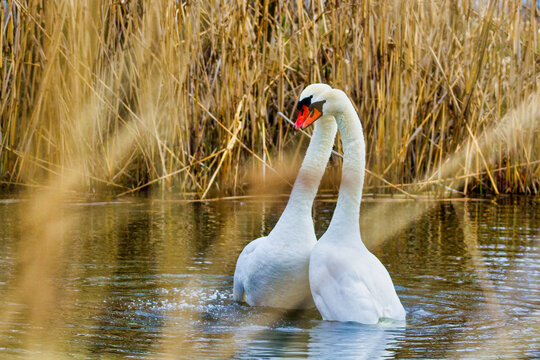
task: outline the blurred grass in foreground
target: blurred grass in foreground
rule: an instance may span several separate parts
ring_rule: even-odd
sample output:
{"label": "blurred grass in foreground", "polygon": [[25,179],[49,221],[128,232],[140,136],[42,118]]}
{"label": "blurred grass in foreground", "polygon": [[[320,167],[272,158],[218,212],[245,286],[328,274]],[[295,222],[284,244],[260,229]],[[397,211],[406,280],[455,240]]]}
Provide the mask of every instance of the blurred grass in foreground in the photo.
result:
{"label": "blurred grass in foreground", "polygon": [[[356,104],[366,132],[368,168],[367,191],[405,191],[416,194],[439,192],[539,193],[540,181],[540,92],[539,25],[535,13],[515,1],[486,1],[480,9],[475,1],[424,1],[304,2],[258,2],[88,1],[2,0],[1,5],[0,109],[1,113],[0,182],[5,185],[38,188],[22,209],[21,240],[15,286],[6,297],[23,306],[27,323],[33,325],[21,347],[39,353],[41,358],[61,358],[64,351],[57,326],[65,320],[54,311],[63,303],[73,302],[53,282],[70,247],[69,231],[76,226],[65,203],[74,194],[93,192],[130,193],[153,186],[206,197],[211,195],[245,193],[252,182],[257,193],[292,181],[307,140],[289,127],[280,112],[292,118],[298,94],[307,83],[321,81],[346,90]],[[374,219],[371,225],[382,230],[366,241],[370,247],[379,246],[420,217],[428,209],[392,208],[385,203],[362,215]],[[332,166],[324,187],[337,189],[340,166]],[[475,234],[464,211],[463,230],[473,253]],[[0,312],[7,324],[17,325],[15,304]],[[180,349],[156,346],[163,358],[175,358]],[[509,343],[504,330],[493,337],[499,351]],[[231,339],[222,346],[233,356],[241,345]],[[179,335],[177,341],[188,355],[195,349]],[[176,324],[167,323],[163,334],[177,335]],[[493,285],[480,275],[483,289],[489,294]],[[269,314],[263,321],[272,324],[281,314]],[[213,256],[232,256],[223,248],[219,248]],[[474,270],[483,275],[483,265],[477,262]],[[496,304],[489,310],[497,316]]]}
{"label": "blurred grass in foreground", "polygon": [[[90,1],[37,1],[6,0],[1,2],[1,118],[0,181],[6,186],[45,187],[49,182],[78,177],[76,192],[112,192],[118,195],[156,186],[205,198],[214,195],[245,193],[263,177],[269,188],[280,187],[293,180],[280,174],[292,164],[299,164],[305,143],[278,112],[294,117],[294,105],[302,88],[312,82],[325,82],[345,90],[355,102],[367,136],[367,189],[379,192],[402,190],[423,193],[451,189],[463,192],[539,193],[540,140],[537,87],[540,80],[540,29],[534,4],[528,9],[516,1],[446,1],[283,2],[269,1],[254,2]],[[535,109],[525,127],[519,119],[498,135],[494,147],[484,133],[500,127],[501,119],[512,110],[529,106]],[[340,167],[334,165],[322,186],[337,189]],[[458,159],[447,174],[440,171],[449,158]]]}

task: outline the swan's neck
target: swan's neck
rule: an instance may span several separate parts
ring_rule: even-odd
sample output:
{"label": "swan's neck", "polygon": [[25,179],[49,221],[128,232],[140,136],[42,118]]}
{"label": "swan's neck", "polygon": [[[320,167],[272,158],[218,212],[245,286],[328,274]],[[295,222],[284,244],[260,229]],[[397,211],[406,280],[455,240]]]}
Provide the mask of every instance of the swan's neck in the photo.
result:
{"label": "swan's neck", "polygon": [[[335,117],[337,121],[341,136],[344,155],[342,177],[337,203],[328,231],[335,233],[337,238],[350,238],[349,234],[360,234],[359,218],[365,169],[365,143],[361,123],[357,114],[352,104],[348,98],[343,99],[343,113]],[[337,234],[345,235],[343,237]]]}
{"label": "swan's neck", "polygon": [[273,231],[281,229],[301,231],[299,226],[309,226],[313,229],[312,212],[312,206],[315,197],[333,147],[334,140],[337,130],[336,122],[331,118],[320,118],[314,125],[314,131],[301,167],[298,174],[287,205]]}

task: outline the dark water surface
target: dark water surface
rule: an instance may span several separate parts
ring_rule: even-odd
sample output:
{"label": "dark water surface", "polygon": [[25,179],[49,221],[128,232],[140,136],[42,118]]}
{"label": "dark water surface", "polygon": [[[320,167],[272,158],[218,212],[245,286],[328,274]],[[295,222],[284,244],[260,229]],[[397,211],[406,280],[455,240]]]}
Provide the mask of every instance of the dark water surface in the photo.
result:
{"label": "dark water surface", "polygon": [[[54,275],[55,294],[45,296],[37,280],[35,294],[19,295],[17,290],[24,278],[24,249],[21,243],[24,236],[22,202],[0,201],[0,358],[39,357],[40,349],[49,346],[28,340],[28,333],[42,332],[40,339],[48,339],[57,353],[72,358],[267,358],[346,358],[357,359],[404,358],[540,358],[540,201],[537,197],[491,201],[443,202],[365,201],[362,206],[362,236],[389,271],[408,315],[406,326],[385,322],[373,326],[322,321],[317,311],[283,314],[270,309],[248,307],[232,302],[232,283],[236,257],[249,241],[269,232],[285,205],[285,201],[224,201],[205,203],[187,203],[134,199],[119,203],[71,204],[57,215],[68,230],[63,234],[59,270]],[[319,200],[315,205],[314,216],[318,235],[322,234],[329,222],[335,202]],[[53,314],[36,321],[28,307],[31,302],[56,301]],[[388,229],[402,221],[406,213],[416,218],[401,230],[386,236]],[[42,253],[33,257],[49,256],[46,243]],[[383,216],[375,211],[384,207]],[[382,240],[377,246],[371,239]]]}

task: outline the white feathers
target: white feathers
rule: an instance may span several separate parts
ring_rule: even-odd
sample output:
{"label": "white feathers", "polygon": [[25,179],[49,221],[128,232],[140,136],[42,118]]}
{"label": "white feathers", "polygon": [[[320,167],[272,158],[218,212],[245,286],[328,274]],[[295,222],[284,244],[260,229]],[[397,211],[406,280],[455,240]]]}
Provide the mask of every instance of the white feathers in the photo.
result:
{"label": "white feathers", "polygon": [[369,324],[374,324],[383,318],[405,320],[405,311],[396,293],[389,273],[376,256],[369,252],[361,240],[359,225],[359,214],[365,168],[365,147],[361,124],[351,102],[343,92],[338,90],[329,90],[322,96],[327,102],[327,111],[325,115],[332,115],[336,119],[343,143],[344,155],[343,172],[338,201],[329,227],[313,249],[310,257],[309,276],[310,285],[316,306],[325,320],[352,321]]}
{"label": "white feathers", "polygon": [[[245,301],[251,305],[276,307],[293,309],[313,306],[313,301],[324,320],[351,321],[375,325],[382,318],[405,320],[405,311],[396,293],[389,273],[380,261],[364,245],[360,236],[359,215],[365,168],[365,146],[361,123],[349,98],[341,91],[322,84],[311,84],[302,93],[299,105],[305,106],[316,101],[323,101],[322,114],[315,122],[315,130],[286,208],[278,222],[268,236],[257,239],[247,245],[238,258],[234,278],[234,300]],[[311,214],[312,203],[331,151],[337,127],[340,131],[344,150],[343,173],[338,200],[331,222],[325,234],[316,242]]]}
{"label": "white feathers", "polygon": [[337,128],[335,121],[328,119],[316,123],[313,136],[290,196],[289,201],[278,222],[268,236],[257,239],[247,245],[238,258],[235,270],[233,292],[235,301],[244,301],[253,306],[265,306],[292,309],[305,308],[314,306],[310,290],[308,277],[309,257],[316,240],[311,213],[313,201],[330,155]]}

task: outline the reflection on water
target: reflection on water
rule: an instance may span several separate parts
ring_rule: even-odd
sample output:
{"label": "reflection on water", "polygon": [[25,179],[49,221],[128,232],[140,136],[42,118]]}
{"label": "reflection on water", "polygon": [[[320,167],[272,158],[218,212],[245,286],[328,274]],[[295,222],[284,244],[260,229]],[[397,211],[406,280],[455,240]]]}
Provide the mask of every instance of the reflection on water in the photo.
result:
{"label": "reflection on water", "polygon": [[[283,357],[372,359],[377,358],[540,357],[540,212],[536,198],[521,198],[513,200],[436,203],[390,202],[383,218],[376,222],[368,214],[382,204],[367,200],[362,206],[362,234],[367,243],[379,236],[383,227],[399,220],[392,216],[398,211],[425,214],[373,250],[389,270],[408,314],[406,326],[385,322],[372,326],[322,321],[316,311],[281,313],[272,309],[252,308],[232,302],[232,276],[237,256],[249,241],[268,232],[276,222],[285,202],[226,201],[211,203],[181,203],[134,199],[123,203],[72,204],[59,216],[72,219],[60,270],[52,280],[57,287],[57,313],[53,314],[56,351],[73,357],[154,358],[171,354],[176,358],[276,358]],[[3,316],[0,320],[0,357],[16,358],[39,355],[40,344],[29,346],[26,335],[37,326],[29,320],[27,309],[17,296],[22,236],[20,202],[4,201],[0,203],[0,305]],[[329,223],[335,203],[319,201],[315,206],[316,229],[319,236]]]}
{"label": "reflection on water", "polygon": [[335,358],[368,359],[392,358],[396,354],[393,350],[404,333],[404,327],[402,327],[380,324],[376,326],[371,326],[352,323],[326,322],[320,322],[310,330],[309,349],[309,356],[315,358],[324,358],[328,359]]}

